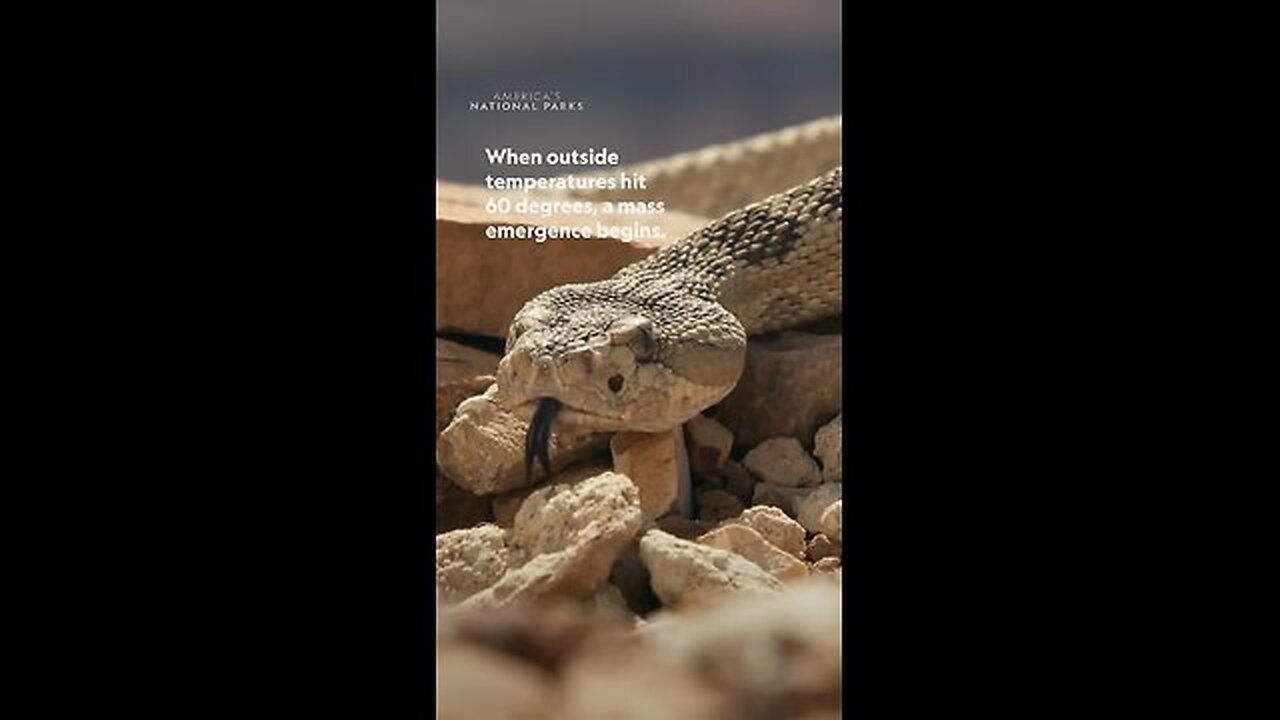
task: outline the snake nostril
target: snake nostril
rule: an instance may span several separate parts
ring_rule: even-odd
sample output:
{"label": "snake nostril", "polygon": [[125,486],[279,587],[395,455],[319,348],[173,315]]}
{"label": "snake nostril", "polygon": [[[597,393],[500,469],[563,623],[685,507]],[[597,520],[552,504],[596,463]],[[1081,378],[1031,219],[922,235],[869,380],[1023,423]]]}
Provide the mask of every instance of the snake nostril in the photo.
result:
{"label": "snake nostril", "polygon": [[608,379],[609,388],[615,393],[620,392],[624,384],[624,379],[620,374],[615,374]]}

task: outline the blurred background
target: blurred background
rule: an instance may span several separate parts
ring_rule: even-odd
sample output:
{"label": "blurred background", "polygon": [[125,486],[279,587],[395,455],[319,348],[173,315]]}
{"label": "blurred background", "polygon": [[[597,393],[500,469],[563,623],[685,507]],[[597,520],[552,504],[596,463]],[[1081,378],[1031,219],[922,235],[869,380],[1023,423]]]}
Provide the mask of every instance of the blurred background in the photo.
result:
{"label": "blurred background", "polygon": [[[482,148],[509,145],[518,149],[543,150],[609,146],[625,165],[840,113],[840,60],[839,0],[440,0],[437,4],[437,178],[478,184],[491,169]],[[564,100],[582,100],[587,108],[580,112],[470,112],[469,103],[489,101],[496,92],[559,90]]]}

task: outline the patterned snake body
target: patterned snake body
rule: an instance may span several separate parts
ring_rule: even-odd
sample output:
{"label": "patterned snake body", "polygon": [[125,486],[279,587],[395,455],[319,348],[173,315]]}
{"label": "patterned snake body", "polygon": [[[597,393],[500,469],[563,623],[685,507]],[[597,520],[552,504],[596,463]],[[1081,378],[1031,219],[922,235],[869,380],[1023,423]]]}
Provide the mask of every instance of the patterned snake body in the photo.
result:
{"label": "patterned snake body", "polygon": [[[505,355],[498,366],[497,400],[508,412],[531,421],[526,446],[527,466],[537,456],[547,467],[546,448],[553,420],[577,431],[663,431],[674,428],[724,398],[734,387],[743,369],[747,337],[802,325],[841,313],[842,176],[838,165],[809,181],[731,212],[679,241],[599,282],[559,286],[537,295],[518,312],[509,329]],[[781,149],[791,168],[807,167]],[[830,155],[831,142],[816,147]],[[702,201],[704,207],[714,207],[717,201]],[[754,138],[755,147],[768,147]],[[838,135],[834,152],[838,162]]]}

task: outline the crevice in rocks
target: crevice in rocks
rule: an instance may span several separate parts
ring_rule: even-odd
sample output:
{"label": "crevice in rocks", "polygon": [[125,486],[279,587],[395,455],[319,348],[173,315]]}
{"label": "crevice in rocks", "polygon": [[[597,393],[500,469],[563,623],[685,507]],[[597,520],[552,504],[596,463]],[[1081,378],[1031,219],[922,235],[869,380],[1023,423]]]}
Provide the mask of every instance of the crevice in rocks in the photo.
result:
{"label": "crevice in rocks", "polygon": [[449,340],[459,344],[503,356],[505,349],[505,339],[482,335],[459,333],[436,333],[437,338]]}

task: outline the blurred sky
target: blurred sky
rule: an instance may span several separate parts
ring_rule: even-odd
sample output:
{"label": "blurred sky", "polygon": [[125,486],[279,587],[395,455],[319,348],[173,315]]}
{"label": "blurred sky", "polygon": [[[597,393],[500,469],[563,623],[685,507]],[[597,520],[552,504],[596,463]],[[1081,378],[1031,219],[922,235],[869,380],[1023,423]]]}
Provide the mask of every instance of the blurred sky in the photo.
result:
{"label": "blurred sky", "polygon": [[[510,145],[522,150],[566,149],[607,146],[620,152],[622,163],[636,162],[840,113],[839,0],[440,0],[437,4],[438,51],[437,78],[437,177],[476,184],[493,169],[484,158],[483,147]],[[584,112],[469,112],[469,102],[487,100],[497,91],[560,90],[566,99],[581,99],[588,104]]]}

